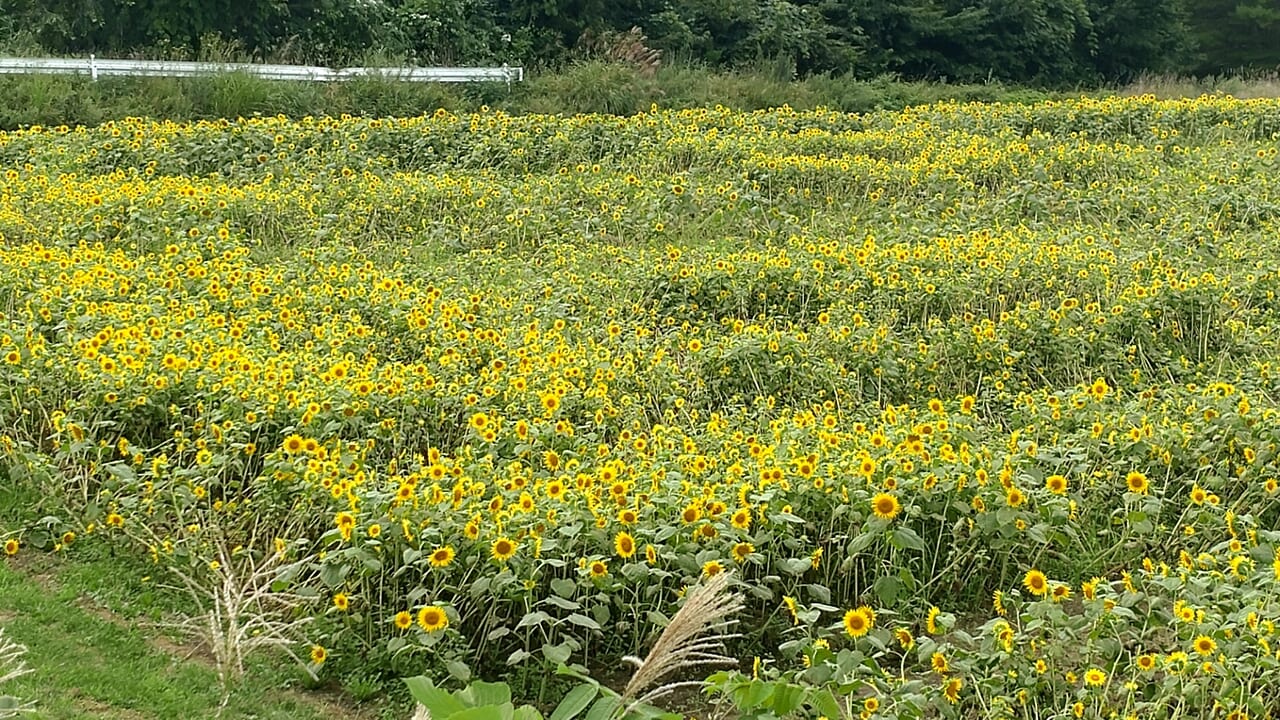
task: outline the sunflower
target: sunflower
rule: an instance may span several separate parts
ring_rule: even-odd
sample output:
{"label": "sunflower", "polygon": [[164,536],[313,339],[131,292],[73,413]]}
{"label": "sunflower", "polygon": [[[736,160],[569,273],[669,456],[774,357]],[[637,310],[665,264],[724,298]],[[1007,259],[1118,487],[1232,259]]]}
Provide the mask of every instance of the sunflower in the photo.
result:
{"label": "sunflower", "polygon": [[636,510],[628,508],[621,509],[617,516],[618,522],[624,525],[632,525],[638,522],[639,516]]}
{"label": "sunflower", "polygon": [[1146,476],[1142,472],[1134,470],[1129,472],[1126,476],[1126,485],[1129,491],[1138,494],[1146,494],[1149,487],[1149,482]]}
{"label": "sunflower", "polygon": [[546,468],[554,472],[558,470],[561,463],[561,459],[558,453],[553,450],[549,450],[543,453],[543,462]]}
{"label": "sunflower", "polygon": [[310,651],[310,657],[313,665],[319,666],[323,664],[327,658],[327,652],[324,647],[317,645],[313,645]]}
{"label": "sunflower", "polygon": [[712,560],[705,562],[702,569],[703,575],[709,578],[719,574],[723,571],[723,567],[721,563],[715,560]]}
{"label": "sunflower", "polygon": [[750,508],[741,508],[733,513],[731,517],[731,523],[734,528],[744,530],[749,528],[752,518]]}
{"label": "sunflower", "polygon": [[893,631],[895,639],[899,645],[904,650],[909,650],[915,645],[915,640],[909,629],[905,628],[899,628]]}
{"label": "sunflower", "polygon": [[931,657],[930,663],[933,670],[939,674],[945,674],[950,671],[949,664],[945,656],[939,652],[934,652]]}
{"label": "sunflower", "polygon": [[734,545],[732,549],[732,554],[735,561],[740,564],[744,562],[751,554],[755,552],[755,548],[751,543],[743,542],[739,542]]}
{"label": "sunflower", "polygon": [[541,402],[542,406],[546,411],[549,416],[559,409],[561,402],[560,397],[554,393],[548,393],[541,396]]}
{"label": "sunflower", "polygon": [[399,611],[394,618],[394,624],[397,629],[402,630],[408,629],[413,624],[413,617],[411,613],[407,611]]}
{"label": "sunflower", "polygon": [[1006,502],[1009,507],[1016,508],[1024,504],[1026,499],[1025,495],[1018,487],[1010,487],[1006,493]]}
{"label": "sunflower", "polygon": [[449,545],[434,549],[429,557],[429,561],[432,567],[439,568],[444,568],[449,566],[456,556],[454,549]]}
{"label": "sunflower", "polygon": [[957,704],[959,701],[959,695],[963,685],[963,681],[958,678],[950,678],[943,684],[943,694],[945,699],[952,704]]}
{"label": "sunflower", "polygon": [[1032,568],[1025,574],[1022,585],[1032,594],[1038,596],[1043,596],[1048,593],[1050,589],[1048,581],[1045,575],[1041,572]]}
{"label": "sunflower", "polygon": [[338,512],[335,516],[335,524],[345,535],[349,535],[355,524],[355,518],[350,512]]}
{"label": "sunflower", "polygon": [[876,517],[885,520],[893,520],[901,511],[901,505],[898,499],[894,495],[887,493],[879,493],[872,498],[871,505],[872,510]]}
{"label": "sunflower", "polygon": [[622,558],[627,559],[632,557],[636,551],[636,544],[633,536],[624,531],[616,534],[614,541],[614,548],[617,555]]}
{"label": "sunflower", "polygon": [[1062,495],[1066,493],[1068,488],[1068,483],[1065,476],[1055,474],[1047,477],[1045,481],[1046,489],[1051,493],[1057,495]]}
{"label": "sunflower", "polygon": [[4,551],[6,555],[11,556],[16,555],[20,547],[20,543],[17,539],[11,538],[4,542]]}
{"label": "sunflower", "polygon": [[449,622],[446,614],[443,609],[436,606],[425,606],[418,611],[417,618],[418,625],[424,630],[428,632],[435,632],[443,629],[447,627]]}
{"label": "sunflower", "polygon": [[492,557],[498,561],[505,562],[514,556],[518,548],[518,544],[511,540],[505,537],[499,537],[492,543],[491,550]]}
{"label": "sunflower", "polygon": [[333,601],[334,607],[340,611],[345,612],[349,610],[350,606],[350,598],[344,593],[339,593],[333,596]]}
{"label": "sunflower", "polygon": [[1156,658],[1150,654],[1144,654],[1136,657],[1136,663],[1139,669],[1143,671],[1150,671],[1155,669],[1156,665]]}
{"label": "sunflower", "polygon": [[1052,599],[1056,602],[1061,602],[1070,599],[1072,592],[1070,586],[1065,584],[1055,584],[1052,589],[1051,594]]}
{"label": "sunflower", "polygon": [[1101,687],[1106,681],[1106,673],[1098,668],[1089,668],[1084,675],[1084,680],[1087,685],[1094,687]]}
{"label": "sunflower", "polygon": [[1202,488],[1195,484],[1190,492],[1190,502],[1194,505],[1203,505],[1207,499],[1208,493]]}
{"label": "sunflower", "polygon": [[843,623],[845,631],[851,638],[858,638],[867,634],[874,625],[874,613],[867,605],[854,609],[849,610],[844,614]]}
{"label": "sunflower", "polygon": [[868,478],[872,477],[875,473],[877,466],[876,461],[869,456],[862,459],[859,465],[859,473]]}
{"label": "sunflower", "polygon": [[693,524],[702,518],[702,508],[696,504],[690,504],[683,509],[681,513],[682,522],[686,524]]}
{"label": "sunflower", "polygon": [[1209,657],[1214,653],[1217,647],[1216,643],[1211,637],[1204,635],[1197,636],[1193,643],[1193,647],[1196,653],[1202,656]]}
{"label": "sunflower", "polygon": [[926,617],[926,631],[930,634],[937,634],[938,630],[937,619],[941,612],[940,608],[931,605]]}
{"label": "sunflower", "polygon": [[788,596],[783,596],[782,601],[783,605],[792,619],[793,625],[798,624],[798,607],[795,598]]}
{"label": "sunflower", "polygon": [[608,566],[604,561],[596,560],[589,563],[589,573],[593,579],[597,579],[605,577],[608,573]]}

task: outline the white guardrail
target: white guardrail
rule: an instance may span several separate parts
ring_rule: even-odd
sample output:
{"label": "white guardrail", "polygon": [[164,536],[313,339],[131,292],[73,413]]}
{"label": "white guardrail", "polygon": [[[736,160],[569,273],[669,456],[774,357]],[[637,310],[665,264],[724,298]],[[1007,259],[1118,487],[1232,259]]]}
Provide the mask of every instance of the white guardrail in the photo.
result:
{"label": "white guardrail", "polygon": [[189,77],[231,72],[242,72],[270,80],[283,80],[333,82],[376,76],[402,81],[419,82],[472,82],[493,81],[518,82],[523,80],[523,68],[504,65],[500,67],[442,67],[350,68],[336,69],[314,66],[238,63],[215,63],[180,61],[149,61],[102,59],[91,55],[88,59],[40,58],[0,58],[0,74],[62,74],[89,75],[95,82],[100,76]]}

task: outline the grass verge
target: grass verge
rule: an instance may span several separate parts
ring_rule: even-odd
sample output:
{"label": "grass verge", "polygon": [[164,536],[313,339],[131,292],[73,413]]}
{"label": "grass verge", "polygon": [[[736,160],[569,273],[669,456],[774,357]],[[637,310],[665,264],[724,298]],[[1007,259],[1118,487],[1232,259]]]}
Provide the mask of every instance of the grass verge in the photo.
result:
{"label": "grass verge", "polygon": [[[33,672],[9,683],[5,692],[36,703],[35,717],[48,720],[92,718],[113,719],[181,719],[218,717],[221,699],[214,668],[198,648],[181,644],[104,604],[134,593],[138,588],[120,584],[122,575],[113,570],[109,561],[81,563],[25,552],[21,560],[0,564],[0,620],[11,639],[27,646],[26,660]],[[278,719],[345,717],[378,717],[377,713],[325,694],[301,689],[302,673],[284,672],[271,660],[260,660],[249,667],[244,683],[233,695],[220,717]],[[132,610],[143,607],[135,594]]]}

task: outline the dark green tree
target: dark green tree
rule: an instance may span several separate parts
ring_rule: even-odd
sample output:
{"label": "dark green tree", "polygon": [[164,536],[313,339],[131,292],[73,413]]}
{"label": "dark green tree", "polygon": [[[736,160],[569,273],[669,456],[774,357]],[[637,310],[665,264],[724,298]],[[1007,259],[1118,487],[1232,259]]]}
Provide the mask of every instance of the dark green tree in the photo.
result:
{"label": "dark green tree", "polygon": [[1185,70],[1191,58],[1194,45],[1183,0],[1089,0],[1089,11],[1093,24],[1093,39],[1091,51],[1094,66],[1101,77],[1110,80],[1128,80],[1144,72],[1177,72]]}
{"label": "dark green tree", "polygon": [[1280,0],[1190,0],[1190,23],[1200,53],[1195,69],[1203,73],[1219,73],[1245,68],[1275,69],[1280,66]]}

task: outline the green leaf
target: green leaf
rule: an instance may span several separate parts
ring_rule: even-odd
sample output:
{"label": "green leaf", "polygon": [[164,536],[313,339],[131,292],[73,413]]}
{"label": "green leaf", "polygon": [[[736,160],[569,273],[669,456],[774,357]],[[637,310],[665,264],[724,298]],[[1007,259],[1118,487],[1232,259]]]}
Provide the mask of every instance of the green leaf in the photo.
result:
{"label": "green leaf", "polygon": [[807,558],[789,558],[781,561],[781,569],[788,574],[799,575],[808,571],[812,566],[812,562]]}
{"label": "green leaf", "polygon": [[554,664],[566,663],[572,654],[570,648],[564,644],[558,645],[543,645],[542,652],[545,658],[550,662]]}
{"label": "green leaf", "polygon": [[511,703],[511,692],[509,686],[504,683],[492,683],[481,681],[474,681],[458,694],[460,699],[472,706],[494,706]]}
{"label": "green leaf", "polygon": [[738,710],[749,711],[761,706],[773,694],[773,687],[768,683],[757,680],[752,680],[746,685],[738,689],[733,696],[733,700]]}
{"label": "green leaf", "polygon": [[612,696],[602,696],[593,704],[583,720],[609,720],[621,706],[621,698]]}
{"label": "green leaf", "polygon": [[563,598],[568,598],[572,597],[576,590],[576,583],[572,580],[564,578],[551,580],[550,585],[551,590],[557,595]]}
{"label": "green leaf", "polygon": [[551,714],[549,720],[571,720],[588,707],[598,694],[598,686],[585,683],[574,688],[568,693]]}
{"label": "green leaf", "polygon": [[427,708],[434,720],[444,720],[464,710],[467,707],[450,693],[435,687],[427,677],[418,676],[408,678],[404,680],[414,700]]}
{"label": "green leaf", "polygon": [[472,676],[471,670],[467,664],[457,660],[450,660],[445,663],[448,671],[450,675],[462,683],[466,683],[470,681]]}
{"label": "green leaf", "polygon": [[907,549],[919,551],[923,551],[927,548],[922,538],[912,529],[904,526],[895,528],[891,536],[891,542],[897,549]]}
{"label": "green leaf", "polygon": [[132,481],[136,479],[136,474],[130,466],[122,462],[111,462],[102,466],[107,472],[118,479],[126,481]]}
{"label": "green leaf", "polygon": [[809,700],[809,704],[821,715],[831,718],[836,718],[841,717],[841,709],[838,701],[829,690],[818,690],[812,694]]}
{"label": "green leaf", "polygon": [[815,600],[825,603],[831,603],[831,594],[828,588],[819,584],[808,584],[802,587],[807,589],[811,597]]}
{"label": "green leaf", "polygon": [[541,610],[525,614],[518,623],[516,629],[544,623],[551,620],[551,616]]}
{"label": "green leaf", "polygon": [[579,603],[557,596],[553,595],[545,598],[545,602],[547,602],[563,609],[570,610],[576,610],[582,608]]}
{"label": "green leaf", "polygon": [[579,613],[572,613],[567,618],[568,622],[575,625],[595,630],[601,630],[601,625],[591,618]]}
{"label": "green leaf", "polygon": [[848,545],[846,549],[846,554],[850,556],[856,555],[870,546],[874,543],[878,536],[874,533],[870,532],[863,532],[853,538]]}
{"label": "green leaf", "polygon": [[484,705],[468,708],[452,716],[449,720],[512,720],[514,713],[514,706],[508,702],[503,704]]}
{"label": "green leaf", "polygon": [[902,588],[901,584],[897,578],[893,576],[885,575],[878,578],[874,583],[873,590],[881,605],[890,606],[894,605],[898,599]]}
{"label": "green leaf", "polygon": [[511,720],[543,720],[543,715],[534,707],[527,705],[523,705],[515,709]]}

